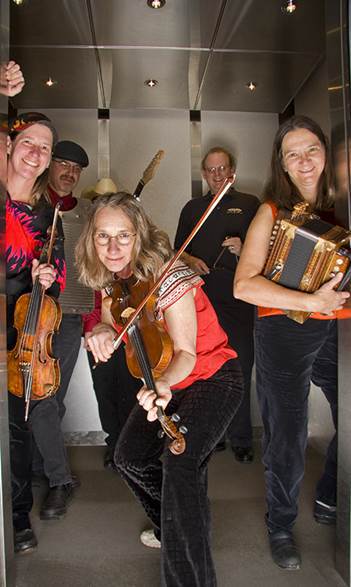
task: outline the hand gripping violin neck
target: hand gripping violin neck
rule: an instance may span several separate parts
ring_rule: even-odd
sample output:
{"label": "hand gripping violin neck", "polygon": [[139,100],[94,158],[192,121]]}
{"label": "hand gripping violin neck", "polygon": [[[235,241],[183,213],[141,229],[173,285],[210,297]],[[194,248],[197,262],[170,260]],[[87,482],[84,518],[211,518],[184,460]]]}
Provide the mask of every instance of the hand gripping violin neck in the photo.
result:
{"label": "hand gripping violin neck", "polygon": [[[16,303],[14,318],[14,325],[18,333],[16,344],[13,350],[8,352],[8,388],[11,394],[24,398],[25,408],[25,420],[28,419],[30,400],[40,400],[55,394],[60,384],[60,373],[58,361],[52,357],[52,335],[58,330],[62,317],[61,309],[57,301],[44,293],[44,289],[37,276],[33,285],[32,292],[20,296]],[[40,257],[40,263],[50,262],[55,236],[55,229],[57,221],[59,208],[59,203],[56,207],[48,246],[44,248]]]}
{"label": "hand gripping violin neck", "polygon": [[[157,395],[157,390],[154,377],[160,376],[170,363],[173,353],[173,347],[172,342],[161,321],[155,319],[156,296],[152,296],[148,301],[143,310],[133,322],[127,330],[128,340],[126,347],[126,358],[128,367],[132,375],[143,379],[148,389],[153,390]],[[138,281],[133,277],[126,280],[118,280],[114,285],[112,295],[111,313],[117,324],[122,326],[127,322],[131,315],[135,313],[135,309],[148,292],[150,288],[150,283]],[[157,406],[157,416],[163,431],[171,440],[169,447],[172,453],[177,455],[183,453],[186,445],[184,435],[187,430],[183,425],[178,430],[174,422],[179,422],[179,417],[176,413],[170,418],[165,413],[162,407]]]}

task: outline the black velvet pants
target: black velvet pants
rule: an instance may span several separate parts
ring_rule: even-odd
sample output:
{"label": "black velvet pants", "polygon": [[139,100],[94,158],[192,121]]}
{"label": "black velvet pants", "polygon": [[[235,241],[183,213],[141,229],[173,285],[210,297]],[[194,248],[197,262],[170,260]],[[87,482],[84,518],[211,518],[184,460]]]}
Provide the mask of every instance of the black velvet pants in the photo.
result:
{"label": "black velvet pants", "polygon": [[144,508],[146,513],[161,536],[161,585],[169,587],[216,587],[216,577],[210,546],[210,519],[207,492],[207,467],[210,455],[225,431],[239,406],[243,395],[243,381],[239,360],[230,360],[208,380],[200,380],[184,390],[175,392],[167,410],[168,414],[177,413],[181,418],[180,423],[188,428],[185,453],[175,456],[168,450],[168,441],[158,436],[159,422],[148,423],[144,409],[137,405],[132,412],[120,436],[115,453],[115,461],[120,473]]}
{"label": "black velvet pants", "polygon": [[[284,316],[275,316],[258,319],[256,326],[256,351],[257,393],[264,427],[263,462],[265,466],[266,496],[268,509],[267,522],[269,533],[281,530],[291,531],[297,515],[299,491],[304,474],[305,456],[308,428],[308,399],[311,381],[321,389],[329,403],[335,428],[337,424],[337,325],[335,320],[323,320],[309,319],[301,325]],[[330,505],[336,505],[337,442],[335,434],[329,445],[324,472],[317,486],[316,498]]]}
{"label": "black velvet pants", "polygon": [[133,377],[130,373],[127,366],[126,361],[124,345],[121,345],[106,363],[100,363],[96,368],[92,369],[95,362],[92,352],[88,352],[88,358],[92,376],[94,389],[97,401],[100,420],[103,431],[107,434],[106,443],[113,453],[120,433],[130,413],[136,402],[136,394],[142,385],[142,381]]}

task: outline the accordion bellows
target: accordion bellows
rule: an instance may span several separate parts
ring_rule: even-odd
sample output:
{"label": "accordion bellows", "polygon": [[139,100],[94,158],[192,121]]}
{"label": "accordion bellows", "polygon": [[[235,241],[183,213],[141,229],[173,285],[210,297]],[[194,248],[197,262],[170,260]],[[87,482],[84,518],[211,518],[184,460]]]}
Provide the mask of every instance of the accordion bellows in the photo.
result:
{"label": "accordion bellows", "polygon": [[[317,216],[308,212],[305,204],[298,204],[294,209],[291,218],[278,220],[273,228],[270,252],[263,272],[264,276],[288,288],[313,293],[324,283],[328,281],[340,271],[345,276],[337,289],[344,289],[350,278],[350,263],[351,259],[350,240],[351,232],[339,226],[335,226],[322,220]],[[286,312],[288,316],[297,322],[302,323],[309,317],[309,313],[300,311],[290,310]]]}

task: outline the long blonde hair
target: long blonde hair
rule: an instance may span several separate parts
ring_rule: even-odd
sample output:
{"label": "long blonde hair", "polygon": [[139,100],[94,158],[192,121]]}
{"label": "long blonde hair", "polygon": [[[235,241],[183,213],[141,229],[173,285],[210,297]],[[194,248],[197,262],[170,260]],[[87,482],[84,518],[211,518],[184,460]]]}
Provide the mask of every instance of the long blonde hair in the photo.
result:
{"label": "long blonde hair", "polygon": [[100,197],[93,204],[88,221],[84,227],[75,249],[75,258],[80,282],[96,290],[100,290],[110,284],[114,277],[112,272],[107,269],[99,259],[96,250],[94,241],[95,223],[96,216],[100,210],[106,208],[119,209],[123,211],[132,223],[136,234],[131,259],[131,270],[136,277],[143,281],[157,278],[164,264],[172,257],[173,253],[168,236],[165,232],[157,228],[149,218],[140,204],[132,195],[125,192],[119,192],[115,194]]}

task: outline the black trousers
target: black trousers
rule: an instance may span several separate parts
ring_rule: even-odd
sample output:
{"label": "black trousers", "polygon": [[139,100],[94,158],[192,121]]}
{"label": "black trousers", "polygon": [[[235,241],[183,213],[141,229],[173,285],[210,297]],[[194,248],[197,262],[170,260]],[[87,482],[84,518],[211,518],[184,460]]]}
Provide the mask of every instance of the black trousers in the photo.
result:
{"label": "black trousers", "polygon": [[23,399],[8,393],[9,422],[10,432],[10,457],[11,471],[12,501],[13,519],[14,527],[19,530],[29,527],[29,516],[33,503],[31,479],[32,451],[32,434],[28,422],[24,422],[24,414],[25,408]]}
{"label": "black trousers", "polygon": [[136,394],[142,386],[141,380],[133,377],[129,371],[126,362],[124,345],[121,345],[106,363],[100,363],[94,370],[92,367],[95,363],[92,353],[88,351],[88,358],[91,369],[92,379],[98,405],[99,415],[103,431],[107,434],[105,441],[109,448],[113,451],[121,431],[130,413],[136,402]]}
{"label": "black trousers", "polygon": [[[268,509],[267,516],[267,524],[270,532],[281,530],[291,531],[298,511],[298,497],[304,472],[308,417],[308,399],[311,381],[321,389],[329,403],[335,427],[337,423],[337,325],[335,320],[321,320],[309,319],[301,325],[284,316],[274,316],[258,319],[256,326],[256,349],[257,393],[264,427],[263,462],[265,466],[266,496]],[[317,486],[316,497],[330,505],[336,505],[337,446],[335,434],[329,445],[324,472]]]}
{"label": "black trousers", "polygon": [[115,459],[118,470],[144,508],[146,513],[161,535],[161,585],[169,587],[216,587],[216,578],[210,545],[210,518],[207,491],[207,465],[212,452],[232,419],[242,399],[243,385],[239,360],[230,360],[209,380],[199,380],[187,389],[175,393],[167,409],[167,414],[178,413],[180,422],[188,428],[185,453],[175,456],[168,450],[168,441],[158,437],[160,426],[158,422],[148,423],[145,412],[138,404],[133,410],[121,434],[116,448]]}
{"label": "black trousers", "polygon": [[66,410],[64,403],[70,381],[80,350],[82,330],[82,320],[80,315],[70,314],[63,314],[59,331],[54,340],[53,348],[55,357],[59,359],[61,381],[59,389],[53,397],[38,401],[32,402],[29,420],[34,439],[33,448],[33,471],[39,474],[43,472],[48,479],[50,487],[70,483],[72,479],[65,446],[63,433],[61,429],[61,422]]}
{"label": "black trousers", "polygon": [[255,310],[254,306],[233,298],[233,286],[234,272],[219,268],[212,271],[207,275],[202,276],[205,282],[203,288],[210,300],[217,314],[219,322],[228,337],[229,343],[238,353],[244,379],[244,394],[242,402],[229,427],[226,434],[232,447],[250,447],[252,443],[251,400],[251,379],[254,360],[254,322]]}

